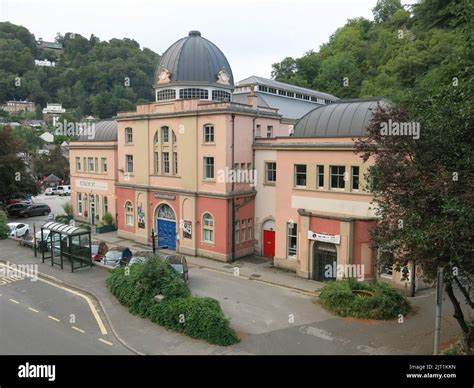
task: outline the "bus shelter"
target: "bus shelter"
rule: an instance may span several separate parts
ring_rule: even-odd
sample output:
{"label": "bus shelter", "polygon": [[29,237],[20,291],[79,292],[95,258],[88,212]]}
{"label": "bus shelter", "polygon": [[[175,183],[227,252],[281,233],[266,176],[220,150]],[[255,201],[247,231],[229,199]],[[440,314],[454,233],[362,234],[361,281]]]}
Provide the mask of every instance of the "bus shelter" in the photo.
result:
{"label": "bus shelter", "polygon": [[47,260],[51,260],[51,266],[58,266],[63,269],[65,260],[70,262],[71,272],[77,269],[85,267],[92,267],[91,248],[91,232],[87,230],[65,224],[54,222],[47,222],[41,228],[41,239],[39,242],[39,246],[42,253],[42,260],[43,264]]}

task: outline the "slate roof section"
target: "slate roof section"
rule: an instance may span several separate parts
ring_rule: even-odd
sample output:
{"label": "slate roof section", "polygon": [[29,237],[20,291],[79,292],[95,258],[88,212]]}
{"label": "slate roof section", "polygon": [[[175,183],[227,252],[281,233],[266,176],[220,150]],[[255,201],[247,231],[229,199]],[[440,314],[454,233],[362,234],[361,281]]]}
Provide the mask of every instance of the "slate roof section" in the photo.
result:
{"label": "slate roof section", "polygon": [[374,112],[380,102],[381,105],[387,104],[387,100],[379,99],[372,100],[344,100],[316,108],[304,115],[296,124],[294,128],[294,137],[359,137],[366,136],[366,131]]}

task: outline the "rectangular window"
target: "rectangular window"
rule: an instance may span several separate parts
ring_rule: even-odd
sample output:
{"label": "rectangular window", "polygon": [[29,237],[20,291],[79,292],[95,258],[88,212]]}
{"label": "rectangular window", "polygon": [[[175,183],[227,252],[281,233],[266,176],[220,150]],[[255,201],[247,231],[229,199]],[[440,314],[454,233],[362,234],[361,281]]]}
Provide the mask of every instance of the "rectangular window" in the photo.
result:
{"label": "rectangular window", "polygon": [[102,172],[107,172],[107,159],[105,158],[101,158],[102,170]]}
{"label": "rectangular window", "polygon": [[169,174],[170,172],[169,154],[168,152],[163,152],[162,156],[163,158],[162,167],[163,165],[163,174]]}
{"label": "rectangular window", "polygon": [[305,187],[306,185],[306,172],[307,166],[305,165],[295,165],[295,186],[300,186]]}
{"label": "rectangular window", "polygon": [[239,221],[235,221],[234,226],[235,230],[234,228],[234,241],[237,242],[239,241]]}
{"label": "rectangular window", "polygon": [[99,168],[98,159],[97,157],[95,158],[94,159],[94,169],[95,167],[94,171],[96,172],[99,172]]}
{"label": "rectangular window", "polygon": [[252,169],[252,164],[251,163],[247,163],[247,170],[249,173]]}
{"label": "rectangular window", "polygon": [[81,169],[81,159],[80,157],[76,157],[76,171],[80,171]]}
{"label": "rectangular window", "polygon": [[173,163],[174,161],[173,168],[173,174],[176,175],[178,174],[178,156],[177,152],[174,152],[173,155]]}
{"label": "rectangular window", "polygon": [[242,220],[241,221],[241,230],[240,235],[241,233],[240,239],[241,241],[245,241],[246,237],[245,228],[246,230],[246,220],[244,219]]}
{"label": "rectangular window", "polygon": [[357,166],[352,166],[351,169],[351,189],[354,191],[358,191],[359,189],[359,167]]}
{"label": "rectangular window", "polygon": [[212,125],[205,125],[204,128],[204,142],[207,143],[214,143],[214,126]]}
{"label": "rectangular window", "polygon": [[267,126],[267,130],[266,137],[269,138],[273,137],[273,126]]}
{"label": "rectangular window", "polygon": [[330,175],[331,189],[344,189],[345,187],[345,166],[331,166],[330,169]]}
{"label": "rectangular window", "polygon": [[94,158],[90,157],[88,159],[88,170],[89,172],[93,172],[94,170]]}
{"label": "rectangular window", "polygon": [[106,215],[104,214],[108,213],[108,198],[107,196],[103,196],[103,214]]}
{"label": "rectangular window", "polygon": [[133,173],[133,155],[126,155],[126,172],[129,173]]}
{"label": "rectangular window", "polygon": [[317,188],[319,189],[323,189],[324,187],[324,166],[322,165],[317,165]]}
{"label": "rectangular window", "polygon": [[162,127],[161,131],[162,137],[162,142],[164,143],[168,143],[169,141],[169,128],[167,127]]}
{"label": "rectangular window", "polygon": [[157,174],[159,173],[159,152],[154,152],[154,173]]}
{"label": "rectangular window", "polygon": [[252,218],[250,218],[247,220],[247,224],[248,240],[252,240],[253,238],[253,222]]}
{"label": "rectangular window", "polygon": [[237,172],[239,169],[239,163],[235,163],[234,168],[235,171]]}
{"label": "rectangular window", "polygon": [[256,125],[255,137],[261,137],[261,125],[259,124]]}
{"label": "rectangular window", "polygon": [[241,163],[240,165],[240,169],[243,170],[245,170],[245,163]]}
{"label": "rectangular window", "polygon": [[133,133],[132,128],[125,128],[125,143],[128,144],[133,143]]}
{"label": "rectangular window", "polygon": [[265,165],[265,172],[266,182],[269,183],[275,183],[276,181],[276,162],[266,162]]}
{"label": "rectangular window", "polygon": [[214,179],[214,157],[204,157],[204,179]]}
{"label": "rectangular window", "polygon": [[287,232],[288,230],[287,237],[287,257],[290,259],[294,259],[296,258],[297,248],[297,225],[294,223],[288,223],[287,226]]}
{"label": "rectangular window", "polygon": [[80,214],[81,216],[83,208],[82,207],[82,195],[83,194],[79,193],[77,195],[77,204],[78,214]]}

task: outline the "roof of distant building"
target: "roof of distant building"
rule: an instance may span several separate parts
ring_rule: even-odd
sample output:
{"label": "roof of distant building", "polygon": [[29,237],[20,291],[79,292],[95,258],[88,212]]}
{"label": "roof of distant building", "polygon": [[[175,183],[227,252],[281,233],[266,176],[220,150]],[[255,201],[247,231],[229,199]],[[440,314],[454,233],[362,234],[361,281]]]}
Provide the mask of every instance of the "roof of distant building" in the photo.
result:
{"label": "roof of distant building", "polygon": [[344,100],[316,108],[304,115],[296,124],[294,128],[294,137],[357,137],[366,136],[367,132],[367,128],[373,115],[373,111],[377,108],[379,104],[384,105],[388,102],[381,99],[373,99],[369,100]]}
{"label": "roof of distant building", "polygon": [[[317,97],[334,101],[339,99],[335,96],[330,94],[317,91],[307,88],[297,86],[266,78],[253,75],[240,81],[236,84],[236,88],[240,86],[253,85],[262,85],[274,88],[301,94],[306,95]],[[237,89],[234,93],[238,93]]]}

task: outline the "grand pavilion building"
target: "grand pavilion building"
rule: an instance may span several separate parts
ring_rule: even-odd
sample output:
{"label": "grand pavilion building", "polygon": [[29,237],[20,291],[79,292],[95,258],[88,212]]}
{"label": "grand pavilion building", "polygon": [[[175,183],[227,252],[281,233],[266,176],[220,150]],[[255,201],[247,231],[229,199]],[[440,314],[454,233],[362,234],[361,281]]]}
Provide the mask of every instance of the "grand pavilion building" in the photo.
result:
{"label": "grand pavilion building", "polygon": [[150,245],[152,229],[157,237],[157,244],[182,253],[226,261],[252,254],[268,257],[277,266],[294,270],[299,276],[321,280],[328,279],[323,270],[325,264],[364,264],[366,279],[376,276],[375,255],[371,249],[368,231],[376,220],[370,205],[372,196],[366,189],[364,174],[368,167],[354,151],[354,138],[362,136],[378,101],[341,101],[332,95],[253,76],[235,84],[231,67],[221,49],[192,30],[189,35],[175,42],[161,57],[155,76],[155,102],[139,105],[134,111],[118,113],[114,120],[98,123],[94,139],[80,138],[70,145],[72,202],[75,219],[95,223],[107,210],[114,216],[119,236]]}

